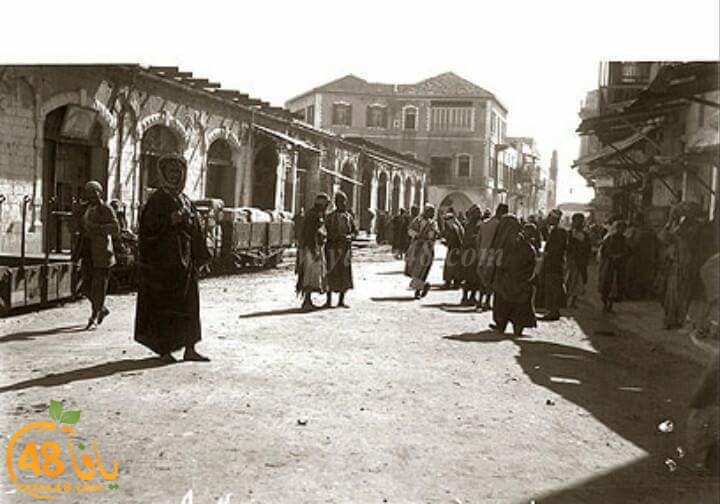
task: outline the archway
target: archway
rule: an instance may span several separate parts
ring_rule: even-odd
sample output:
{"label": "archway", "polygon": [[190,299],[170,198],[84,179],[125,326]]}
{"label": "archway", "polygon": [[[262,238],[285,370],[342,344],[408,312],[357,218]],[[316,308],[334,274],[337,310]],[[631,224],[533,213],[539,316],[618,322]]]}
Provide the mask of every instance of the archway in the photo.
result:
{"label": "archway", "polygon": [[162,156],[169,155],[182,155],[182,144],[179,137],[169,128],[163,125],[156,125],[149,128],[143,135],[141,142],[140,179],[140,204],[146,202],[149,196],[159,186],[158,171],[158,161]]}
{"label": "archway", "polygon": [[275,198],[277,178],[277,168],[279,161],[279,157],[276,149],[273,144],[269,143],[260,148],[255,156],[252,173],[253,178],[252,193],[252,206],[262,209],[269,210],[275,209]]}
{"label": "archway", "polygon": [[455,191],[449,194],[444,197],[440,204],[440,210],[444,211],[452,207],[456,215],[460,212],[466,212],[468,208],[472,205],[472,202],[468,196],[464,193]]}
{"label": "archway", "polygon": [[392,197],[391,210],[393,214],[398,212],[400,207],[400,193],[402,181],[399,175],[395,175],[393,178]]}
{"label": "archway", "polygon": [[[355,187],[353,183],[345,179],[341,179],[341,190],[347,195],[348,199],[347,208],[353,212],[353,214],[356,214],[357,210],[355,206]],[[343,164],[342,171],[342,175],[347,178],[354,179],[354,168],[352,164],[348,161]]]}
{"label": "archway", "polygon": [[208,150],[207,159],[207,168],[205,196],[209,198],[218,198],[222,199],[225,205],[229,207],[235,206],[236,172],[233,162],[233,157],[231,148],[228,142],[223,139],[218,139],[213,142]]}
{"label": "archway", "polygon": [[388,177],[386,173],[382,172],[379,177],[378,184],[378,203],[377,203],[379,211],[387,211],[387,193]]}
{"label": "archway", "polygon": [[[68,104],[55,109],[48,113],[44,122],[43,174],[43,199],[46,209],[57,213],[51,214],[47,213],[47,238],[46,249],[54,253],[67,253],[71,251],[72,235],[71,214],[82,194],[85,184],[91,180],[96,180],[102,184],[107,194],[108,162],[108,153],[107,146],[103,144],[103,129],[97,118],[97,111]],[[52,206],[48,205],[52,201]]]}
{"label": "archway", "polygon": [[411,178],[407,177],[405,182],[404,195],[404,202],[403,207],[407,209],[411,207],[413,203],[412,196],[413,183]]}
{"label": "archway", "polygon": [[372,166],[367,166],[363,169],[361,180],[362,184],[360,195],[360,229],[370,233],[372,224],[371,215],[369,211],[371,208],[372,176]]}

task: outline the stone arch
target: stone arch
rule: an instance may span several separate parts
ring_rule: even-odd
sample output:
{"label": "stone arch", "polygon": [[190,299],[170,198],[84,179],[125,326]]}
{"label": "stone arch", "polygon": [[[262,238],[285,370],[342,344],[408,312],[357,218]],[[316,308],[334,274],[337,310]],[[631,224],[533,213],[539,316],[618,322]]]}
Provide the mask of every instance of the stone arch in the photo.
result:
{"label": "stone arch", "polygon": [[143,130],[138,140],[139,145],[137,151],[140,157],[139,170],[139,186],[140,204],[146,202],[152,191],[157,187],[157,167],[158,161],[162,156],[172,154],[183,156],[185,146],[183,139],[176,130],[167,126],[163,123],[156,123]]}
{"label": "stone arch", "polygon": [[71,105],[75,105],[92,108],[98,112],[97,118],[103,129],[102,134],[103,140],[106,144],[116,131],[117,122],[115,117],[112,113],[103,103],[96,99],[88,100],[85,89],[58,93],[43,101],[40,106],[39,115],[39,122],[44,123],[48,114],[53,111],[63,106]]}
{"label": "stone arch", "polygon": [[190,133],[188,130],[180,121],[167,111],[163,111],[157,113],[151,114],[143,118],[138,121],[136,138],[142,139],[146,131],[157,125],[162,125],[175,131],[176,133],[181,139],[183,143],[183,149],[188,145],[190,137]]}
{"label": "stone arch", "polygon": [[468,208],[472,205],[472,200],[467,194],[461,191],[454,191],[446,194],[440,202],[439,209],[445,210],[452,207],[456,214],[460,212],[466,212]]}
{"label": "stone arch", "polygon": [[213,142],[219,139],[222,139],[228,142],[231,147],[236,151],[240,150],[242,146],[241,142],[237,135],[229,129],[224,127],[219,127],[210,131],[206,136],[206,144],[208,147],[212,145]]}

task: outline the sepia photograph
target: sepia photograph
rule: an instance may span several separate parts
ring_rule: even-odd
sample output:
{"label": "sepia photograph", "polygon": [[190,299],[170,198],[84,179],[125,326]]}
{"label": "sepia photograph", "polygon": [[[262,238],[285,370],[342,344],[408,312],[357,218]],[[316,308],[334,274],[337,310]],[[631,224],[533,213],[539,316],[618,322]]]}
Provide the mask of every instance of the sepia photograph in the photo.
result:
{"label": "sepia photograph", "polygon": [[0,504],[51,502],[59,504],[318,504],[714,504],[720,501],[720,9],[717,0],[655,1],[416,1],[268,0],[264,2],[37,1],[4,6],[0,39],[0,438],[5,461],[0,471]]}

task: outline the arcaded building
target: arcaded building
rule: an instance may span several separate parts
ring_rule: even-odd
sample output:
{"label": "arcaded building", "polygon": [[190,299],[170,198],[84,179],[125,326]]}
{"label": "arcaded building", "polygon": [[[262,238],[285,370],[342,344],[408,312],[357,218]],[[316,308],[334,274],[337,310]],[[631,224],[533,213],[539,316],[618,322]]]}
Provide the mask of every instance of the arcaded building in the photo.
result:
{"label": "arcaded building", "polygon": [[70,209],[88,180],[99,180],[107,190],[107,198],[124,203],[131,226],[135,224],[141,207],[156,184],[155,166],[159,157],[169,153],[183,156],[189,164],[186,192],[192,199],[220,198],[227,207],[255,207],[267,210],[293,212],[308,206],[317,192],[343,190],[350,195],[351,206],[366,231],[371,225],[369,209],[377,205],[379,194],[378,181],[399,178],[410,188],[402,194],[422,203],[427,165],[369,141],[349,140],[306,124],[284,110],[172,67],[144,67],[137,65],[34,65],[30,66],[0,66],[0,254],[18,254],[23,235],[28,254],[67,253],[70,247]]}
{"label": "arcaded building", "polygon": [[[427,201],[444,207],[451,206],[462,212],[473,203],[490,208],[503,199],[503,192],[496,181],[499,166],[504,165],[507,110],[493,93],[449,71],[414,84],[395,84],[371,83],[352,74],[305,92],[286,102],[286,108],[308,123],[346,137],[360,137],[422,161],[430,165],[427,193]],[[405,191],[404,181],[387,180],[386,193]],[[398,209],[392,202],[387,210],[394,211]]]}

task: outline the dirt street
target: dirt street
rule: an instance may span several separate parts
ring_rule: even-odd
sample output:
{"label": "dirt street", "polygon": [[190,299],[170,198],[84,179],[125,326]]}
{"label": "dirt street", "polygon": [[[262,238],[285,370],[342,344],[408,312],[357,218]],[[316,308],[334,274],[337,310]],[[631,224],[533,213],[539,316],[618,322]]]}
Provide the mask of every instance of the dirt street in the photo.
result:
{"label": "dirt street", "polygon": [[[117,490],[97,474],[90,483],[102,484],[102,493],[55,492],[54,503],[176,503],[257,502],[458,503],[717,502],[717,480],[698,477],[678,458],[679,469],[671,472],[665,463],[680,443],[686,401],[702,370],[607,321],[587,302],[561,321],[543,325],[517,340],[486,331],[492,316],[458,307],[459,291],[432,290],[425,300],[414,301],[401,265],[386,252],[364,251],[355,266],[356,289],[347,296],[351,310],[336,309],[299,313],[292,268],[204,280],[201,285],[204,338],[197,349],[211,357],[213,362],[164,365],[132,340],[135,295],[111,296],[111,315],[97,331],[81,331],[89,311],[85,300],[50,310],[0,320],[0,433],[5,451],[13,433],[28,422],[49,421],[49,400],[61,401],[64,411],[81,410],[72,444],[84,443],[89,454],[94,439],[106,471],[118,460]],[[35,476],[32,469],[18,469],[21,447],[13,455],[19,483],[83,483],[69,466],[59,477]],[[0,473],[0,503],[34,502],[17,488],[4,468]],[[65,432],[28,433],[23,439],[58,440],[64,465],[71,465]],[[656,426],[667,418],[676,424],[673,433],[661,433]],[[437,261],[430,279],[440,284],[442,262]]]}

